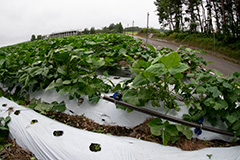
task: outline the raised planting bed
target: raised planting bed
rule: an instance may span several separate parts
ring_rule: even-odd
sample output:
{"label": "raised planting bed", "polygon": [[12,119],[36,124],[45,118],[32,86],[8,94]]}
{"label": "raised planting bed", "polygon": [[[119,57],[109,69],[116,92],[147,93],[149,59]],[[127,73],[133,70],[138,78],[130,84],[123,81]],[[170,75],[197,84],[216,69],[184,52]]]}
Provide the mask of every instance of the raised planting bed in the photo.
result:
{"label": "raised planting bed", "polygon": [[[82,153],[81,158],[89,157],[93,159],[100,155],[105,158],[110,155],[119,155],[119,159],[126,159],[130,156],[143,159],[156,159],[162,156],[168,159],[174,159],[174,155],[165,155],[159,153],[161,149],[170,153],[177,153],[175,156],[190,159],[193,154],[204,154],[203,158],[210,158],[218,154],[218,156],[228,156],[227,151],[239,158],[239,154],[234,150],[239,149],[238,138],[240,134],[240,109],[239,105],[240,97],[240,73],[235,73],[227,77],[222,77],[218,71],[205,70],[203,66],[208,64],[201,58],[195,57],[195,52],[203,52],[182,47],[175,51],[165,48],[159,50],[148,44],[144,44],[140,41],[135,41],[132,37],[120,34],[97,34],[95,35],[88,35],[56,38],[31,42],[0,48],[0,63],[1,87],[0,96],[2,96],[1,117],[6,117],[8,113],[12,119],[9,124],[10,134],[24,148],[29,148],[39,159],[63,159],[71,157],[77,159],[76,151]],[[197,128],[197,134],[193,133],[196,129],[160,119],[143,113],[139,113],[128,108],[105,101],[100,98],[104,95],[112,96],[117,91],[122,93],[122,101],[137,106],[146,108],[192,122],[215,127],[230,132],[233,136],[225,136],[203,131],[201,135],[201,128]],[[39,113],[46,115],[50,113],[62,115],[58,112],[80,115],[84,114],[86,118],[98,123],[93,125],[106,125],[105,129],[93,128],[91,132],[73,128],[40,115]],[[183,149],[192,150],[200,148],[197,143],[203,144],[205,140],[215,140],[213,139],[224,140],[225,144],[218,141],[206,141],[208,147],[231,146],[238,145],[230,148],[219,148],[214,151],[206,149],[189,153],[184,152],[186,157],[180,156],[181,150],[176,148],[168,152],[168,147],[164,149],[166,145],[177,146]],[[124,135],[162,143],[164,146],[127,137],[117,137],[92,132],[106,132],[110,130]],[[48,144],[61,147],[53,150],[49,148]],[[13,113],[20,109],[19,116]],[[70,141],[69,137],[74,137],[75,141]],[[142,150],[147,150],[144,158]],[[93,148],[100,151],[92,153]],[[149,150],[142,146],[149,145]],[[39,138],[39,133],[45,136]],[[78,150],[71,146],[78,146]],[[138,127],[144,128],[142,132]],[[112,148],[120,150],[115,152]],[[20,124],[20,119],[25,122]],[[13,101],[8,101],[5,97]],[[23,109],[20,105],[25,106]],[[147,122],[150,117],[151,121]],[[107,142],[108,140],[114,144]]]}

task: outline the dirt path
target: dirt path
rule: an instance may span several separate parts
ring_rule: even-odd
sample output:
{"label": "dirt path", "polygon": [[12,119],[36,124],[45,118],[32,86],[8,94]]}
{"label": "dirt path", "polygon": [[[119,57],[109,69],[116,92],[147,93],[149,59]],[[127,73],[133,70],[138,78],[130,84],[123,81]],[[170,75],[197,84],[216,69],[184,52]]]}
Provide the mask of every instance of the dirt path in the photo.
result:
{"label": "dirt path", "polygon": [[[197,54],[197,56],[202,57],[208,62],[212,62],[213,63],[209,63],[206,67],[208,69],[215,69],[223,73],[224,76],[230,75],[236,72],[240,72],[240,65],[237,64],[229,61],[222,58],[217,57],[213,55],[207,54],[203,55],[201,54]],[[178,49],[179,47],[181,45],[173,42],[169,42],[164,40],[156,40],[148,39],[148,43],[156,47],[165,47],[170,48],[174,50]],[[145,42],[145,38],[135,36],[136,39],[140,38],[144,40]]]}

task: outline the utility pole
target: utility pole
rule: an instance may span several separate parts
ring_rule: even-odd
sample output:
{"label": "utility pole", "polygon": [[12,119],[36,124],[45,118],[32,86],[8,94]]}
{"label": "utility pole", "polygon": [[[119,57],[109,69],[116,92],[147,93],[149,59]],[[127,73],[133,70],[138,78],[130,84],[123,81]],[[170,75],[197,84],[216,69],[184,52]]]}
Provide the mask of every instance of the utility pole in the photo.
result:
{"label": "utility pole", "polygon": [[149,24],[149,12],[147,12],[147,25],[146,38],[146,42],[147,44],[148,36]]}
{"label": "utility pole", "polygon": [[132,38],[133,36],[134,24],[134,20],[132,23]]}

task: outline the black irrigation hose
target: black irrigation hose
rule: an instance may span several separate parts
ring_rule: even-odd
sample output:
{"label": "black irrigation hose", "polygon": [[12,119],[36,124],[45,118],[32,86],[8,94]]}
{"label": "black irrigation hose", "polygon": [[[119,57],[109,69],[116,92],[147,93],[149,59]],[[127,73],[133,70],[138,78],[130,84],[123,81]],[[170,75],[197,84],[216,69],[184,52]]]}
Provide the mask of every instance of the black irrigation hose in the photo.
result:
{"label": "black irrigation hose", "polygon": [[138,107],[127,103],[122,101],[117,100],[113,98],[107,97],[109,96],[104,96],[103,99],[128,108],[144,113],[157,117],[161,118],[174,122],[189,126],[199,128],[204,130],[229,136],[234,136],[234,133],[229,132],[224,130],[222,130],[207,126],[203,126],[202,124],[198,124],[190,122],[177,118],[167,115],[144,108]]}

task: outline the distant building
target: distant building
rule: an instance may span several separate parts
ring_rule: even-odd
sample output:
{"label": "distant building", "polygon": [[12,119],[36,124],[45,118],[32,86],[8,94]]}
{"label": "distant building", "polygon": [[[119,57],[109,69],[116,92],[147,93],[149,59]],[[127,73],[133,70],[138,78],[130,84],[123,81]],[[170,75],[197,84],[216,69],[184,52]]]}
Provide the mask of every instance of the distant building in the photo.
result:
{"label": "distant building", "polygon": [[80,33],[81,32],[77,30],[73,30],[71,31],[67,31],[61,32],[53,33],[48,36],[48,38],[59,37],[63,37],[70,36],[79,35]]}

